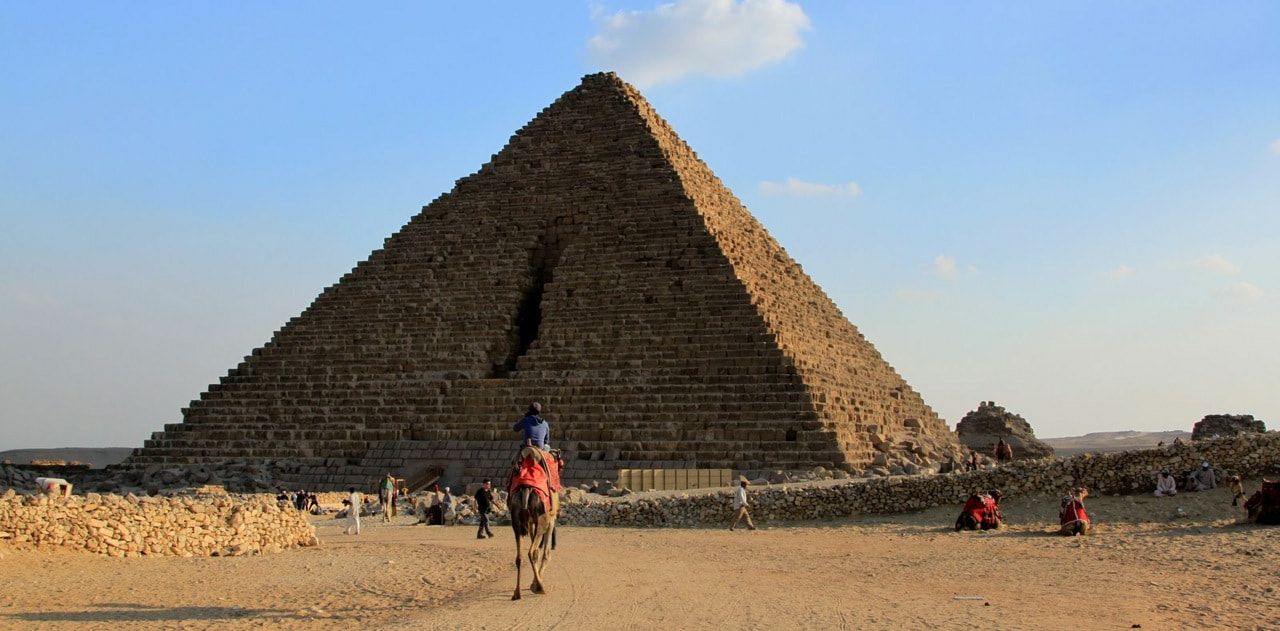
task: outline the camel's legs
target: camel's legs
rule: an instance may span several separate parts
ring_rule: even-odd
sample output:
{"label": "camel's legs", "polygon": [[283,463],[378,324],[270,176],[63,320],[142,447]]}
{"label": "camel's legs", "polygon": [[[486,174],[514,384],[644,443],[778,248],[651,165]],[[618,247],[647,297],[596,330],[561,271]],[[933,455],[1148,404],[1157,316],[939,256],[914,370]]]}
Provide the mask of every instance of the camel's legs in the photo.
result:
{"label": "camel's legs", "polygon": [[515,590],[511,600],[517,600],[521,599],[521,582],[522,578],[521,574],[522,560],[521,558],[522,554],[521,544],[522,538],[519,533],[519,529],[517,525],[513,525],[513,529],[515,533],[516,552],[515,561],[517,572],[517,578]]}
{"label": "camel's legs", "polygon": [[555,543],[555,525],[553,520],[548,528],[550,535],[544,538],[541,553],[541,557],[539,567],[539,573],[543,569],[550,555],[550,551],[554,549]]}
{"label": "camel's legs", "polygon": [[545,594],[546,592],[541,579],[541,569],[544,562],[540,557],[547,535],[545,528],[542,528],[542,523],[534,526],[533,532],[530,538],[529,551],[529,560],[534,576],[532,584],[530,588],[532,592],[539,594]]}

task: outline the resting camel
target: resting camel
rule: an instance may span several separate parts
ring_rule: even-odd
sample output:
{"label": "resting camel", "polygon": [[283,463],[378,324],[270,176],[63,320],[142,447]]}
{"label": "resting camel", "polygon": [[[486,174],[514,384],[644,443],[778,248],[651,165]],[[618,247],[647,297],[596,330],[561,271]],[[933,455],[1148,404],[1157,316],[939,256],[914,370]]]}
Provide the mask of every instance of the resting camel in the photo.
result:
{"label": "resting camel", "polygon": [[536,594],[545,594],[541,573],[550,552],[550,545],[555,526],[555,515],[547,509],[538,493],[530,486],[521,486],[509,496],[507,502],[515,535],[516,553],[517,582],[512,600],[521,600],[522,562],[522,539],[527,536],[529,540],[528,558],[534,577],[529,590]]}

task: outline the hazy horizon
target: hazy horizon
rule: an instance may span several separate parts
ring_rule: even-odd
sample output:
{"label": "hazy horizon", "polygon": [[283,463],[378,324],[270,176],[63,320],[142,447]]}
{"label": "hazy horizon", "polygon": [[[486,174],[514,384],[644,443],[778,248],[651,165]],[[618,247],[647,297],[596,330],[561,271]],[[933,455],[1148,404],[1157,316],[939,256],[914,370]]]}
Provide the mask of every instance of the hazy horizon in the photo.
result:
{"label": "hazy horizon", "polygon": [[1024,416],[1041,437],[1071,437],[1099,431],[1186,431],[1205,414],[1249,414],[1272,423],[1280,412],[1280,76],[1280,5],[1258,1],[1222,5],[1087,2],[1061,6],[812,3],[777,0],[682,0],[517,6],[323,7],[287,2],[258,7],[69,3],[0,7],[0,134],[0,430],[0,450],[63,445],[139,446],[190,402],[456,180],[476,171],[515,131],[587,73],[611,68],[633,83],[950,427],[986,399]]}

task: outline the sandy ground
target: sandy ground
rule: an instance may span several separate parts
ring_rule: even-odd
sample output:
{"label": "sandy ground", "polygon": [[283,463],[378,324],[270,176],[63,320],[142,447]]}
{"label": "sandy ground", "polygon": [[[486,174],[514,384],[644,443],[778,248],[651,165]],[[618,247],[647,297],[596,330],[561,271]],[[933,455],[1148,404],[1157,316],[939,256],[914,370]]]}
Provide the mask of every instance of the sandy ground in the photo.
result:
{"label": "sandy ground", "polygon": [[1222,490],[1167,499],[1147,497],[1091,497],[1090,508],[1100,526],[1093,536],[1067,539],[1049,534],[1057,503],[1049,497],[1012,500],[1005,509],[1012,526],[999,532],[958,534],[949,531],[958,507],[907,514],[815,523],[767,525],[759,531],[562,528],[560,545],[547,567],[548,594],[509,601],[514,585],[511,530],[498,527],[496,539],[477,541],[472,527],[428,527],[368,520],[362,536],[345,535],[331,518],[318,521],[323,546],[263,557],[190,559],[149,558],[117,559],[70,553],[0,550],[0,628],[49,629],[141,628],[150,629],[334,628],[400,629],[901,628],[1117,629],[1226,628],[1280,629],[1280,529],[1233,525],[1228,494]]}

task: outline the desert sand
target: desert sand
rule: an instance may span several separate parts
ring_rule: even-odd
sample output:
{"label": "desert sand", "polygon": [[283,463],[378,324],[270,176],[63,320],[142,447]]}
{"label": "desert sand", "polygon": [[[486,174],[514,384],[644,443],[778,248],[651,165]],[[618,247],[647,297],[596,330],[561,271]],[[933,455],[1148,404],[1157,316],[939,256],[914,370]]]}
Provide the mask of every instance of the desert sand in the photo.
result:
{"label": "desert sand", "polygon": [[0,548],[0,629],[141,629],[344,628],[384,629],[917,628],[1099,629],[1280,628],[1280,528],[1236,525],[1226,490],[1163,499],[1140,496],[1090,498],[1098,532],[1088,537],[1063,538],[1050,534],[1056,515],[1055,497],[1014,498],[1005,505],[1010,527],[995,532],[953,533],[949,528],[959,507],[825,522],[766,524],[754,532],[713,529],[644,530],[564,527],[547,571],[548,594],[509,600],[514,584],[512,533],[499,527],[495,539],[476,540],[473,527],[414,526],[404,517],[389,525],[367,518],[362,535],[343,535],[341,521],[317,517],[322,546],[272,555],[240,558],[107,558],[84,554]]}

